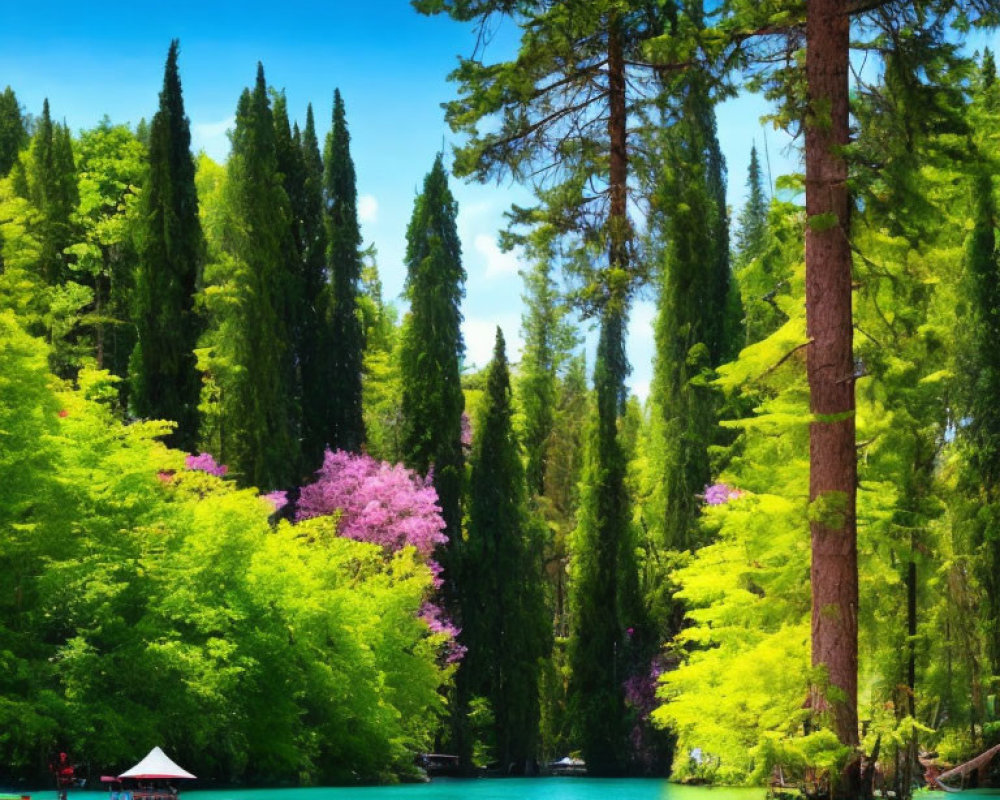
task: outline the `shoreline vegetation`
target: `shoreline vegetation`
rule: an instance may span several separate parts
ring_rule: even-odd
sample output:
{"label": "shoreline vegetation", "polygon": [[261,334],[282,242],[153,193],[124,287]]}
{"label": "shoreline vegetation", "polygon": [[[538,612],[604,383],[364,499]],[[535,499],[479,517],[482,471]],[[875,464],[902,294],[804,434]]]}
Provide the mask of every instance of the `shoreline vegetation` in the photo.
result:
{"label": "shoreline vegetation", "polygon": [[[84,765],[126,764],[156,744],[214,785],[388,784],[420,778],[416,754],[445,753],[465,775],[484,769],[525,777],[564,757],[593,777],[668,777],[681,783],[763,787],[833,800],[907,796],[942,772],[980,789],[1000,783],[989,753],[1000,744],[1000,258],[997,199],[1000,85],[991,49],[969,52],[962,37],[1000,25],[1000,0],[788,3],[609,0],[413,0],[418,13],[447,15],[487,39],[502,17],[520,34],[509,60],[490,61],[495,51],[458,59],[443,116],[459,140],[452,153],[430,153],[405,234],[405,310],[384,298],[375,244],[362,241],[347,102],[336,89],[323,142],[310,104],[301,124],[262,67],[236,101],[228,161],[192,154],[177,40],[169,44],[156,116],[133,127],[109,121],[75,132],[55,108],[23,109],[12,87],[0,94],[0,780],[43,784],[54,753]],[[488,367],[469,368],[462,333],[466,278],[453,180],[519,182],[535,199],[511,210],[499,243],[519,256],[525,290],[519,356],[498,326]],[[774,123],[800,133],[805,174],[770,178],[753,148],[742,210],[726,207],[727,166],[719,143],[716,103],[750,89],[774,100]],[[655,297],[653,378],[644,401],[629,393],[625,343],[638,298]]]}

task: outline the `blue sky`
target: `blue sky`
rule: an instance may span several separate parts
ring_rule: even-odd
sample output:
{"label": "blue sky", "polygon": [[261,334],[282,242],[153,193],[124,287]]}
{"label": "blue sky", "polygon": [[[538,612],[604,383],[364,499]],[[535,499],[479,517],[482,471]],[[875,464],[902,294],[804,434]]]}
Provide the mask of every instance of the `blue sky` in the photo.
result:
{"label": "blue sky", "polygon": [[[303,123],[307,104],[312,101],[321,135],[328,129],[334,87],[339,87],[345,101],[357,173],[363,236],[377,247],[386,297],[396,297],[403,287],[405,232],[415,194],[437,151],[457,141],[445,123],[440,105],[455,94],[447,78],[459,55],[470,55],[475,40],[471,28],[442,17],[421,17],[403,0],[312,3],[290,0],[283,3],[239,2],[96,4],[48,2],[40,6],[3,0],[0,28],[0,87],[11,85],[28,112],[37,113],[48,96],[53,114],[76,130],[94,125],[105,113],[114,122],[134,122],[155,112],[167,47],[173,37],[181,40],[180,69],[195,147],[222,161],[228,150],[227,135],[240,91],[253,82],[257,61],[263,62],[269,84],[286,91],[291,116]],[[453,181],[468,280],[464,307],[467,360],[482,366],[488,361],[496,324],[502,326],[510,347],[518,350],[521,285],[516,254],[501,254],[495,242],[505,208],[530,197],[523,188],[506,184],[483,186]],[[719,136],[730,170],[729,201],[735,212],[742,203],[751,142],[763,143],[764,130],[758,120],[768,107],[756,97],[749,96],[726,102],[719,110]],[[645,397],[651,374],[653,305],[645,299],[634,309],[629,346],[633,390]],[[795,167],[797,156],[787,148],[787,137],[767,127],[768,144],[774,176]],[[511,53],[517,32],[509,24],[494,40],[486,56]]]}

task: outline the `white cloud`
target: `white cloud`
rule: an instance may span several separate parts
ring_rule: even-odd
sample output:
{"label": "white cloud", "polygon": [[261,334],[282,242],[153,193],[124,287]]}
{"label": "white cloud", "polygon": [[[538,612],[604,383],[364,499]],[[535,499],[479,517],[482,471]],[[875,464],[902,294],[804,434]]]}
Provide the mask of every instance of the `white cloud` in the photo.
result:
{"label": "white cloud", "polygon": [[657,312],[656,304],[648,300],[640,300],[635,303],[630,314],[630,329],[632,334],[645,335],[651,331],[655,323]]}
{"label": "white cloud", "polygon": [[631,380],[629,382],[631,393],[637,396],[641,403],[645,403],[650,393],[651,385],[650,380]]}
{"label": "white cloud", "polygon": [[630,315],[627,349],[632,371],[628,382],[632,392],[643,402],[649,397],[652,375],[652,367],[655,351],[655,340],[654,329],[657,313],[656,304],[645,299],[636,303]]}
{"label": "white cloud", "polygon": [[230,143],[227,132],[235,126],[235,117],[231,117],[217,122],[199,122],[191,124],[192,149],[196,153],[203,151],[211,158],[217,162],[222,163],[229,157]]}
{"label": "white cloud", "polygon": [[485,260],[486,267],[484,275],[488,278],[495,278],[510,275],[516,275],[520,266],[517,251],[503,252],[492,235],[485,234],[477,234],[473,241],[473,247]]}
{"label": "white cloud", "polygon": [[523,345],[519,335],[520,317],[517,312],[503,314],[491,319],[471,317],[465,319],[462,328],[466,349],[465,361],[467,365],[482,368],[488,364],[492,357],[497,325],[501,327],[505,340],[508,361],[516,363],[519,359]]}
{"label": "white cloud", "polygon": [[358,202],[358,217],[360,222],[365,223],[374,223],[377,218],[379,205],[375,196],[368,194],[364,194],[359,197]]}

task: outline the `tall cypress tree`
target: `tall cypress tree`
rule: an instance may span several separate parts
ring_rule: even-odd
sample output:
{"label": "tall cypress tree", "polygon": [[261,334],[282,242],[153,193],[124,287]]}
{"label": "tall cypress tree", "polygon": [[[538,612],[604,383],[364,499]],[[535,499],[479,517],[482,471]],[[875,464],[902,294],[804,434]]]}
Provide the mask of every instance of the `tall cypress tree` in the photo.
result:
{"label": "tall cypress tree", "polygon": [[628,761],[623,683],[629,675],[634,642],[627,629],[643,631],[641,606],[638,596],[628,494],[625,487],[626,459],[617,431],[619,417],[624,411],[624,382],[628,368],[624,350],[625,315],[621,301],[609,303],[602,314],[594,376],[596,402],[587,437],[578,520],[572,543],[570,598],[571,615],[569,707],[577,741],[581,747],[589,773],[597,775],[623,774]]}
{"label": "tall cypress tree", "polygon": [[311,473],[321,465],[324,449],[329,442],[333,349],[329,320],[330,293],[326,265],[327,235],[323,196],[324,168],[316,133],[312,104],[307,107],[306,121],[300,142],[304,167],[299,249],[301,260],[302,305],[297,347],[301,376],[301,401],[303,472]]}
{"label": "tall cypress tree", "polygon": [[[624,352],[624,323],[632,294],[645,278],[645,264],[634,256],[634,229],[629,213],[629,193],[635,183],[634,167],[638,129],[645,126],[643,109],[655,95],[659,72],[649,68],[647,43],[663,35],[676,4],[625,4],[612,0],[576,0],[560,4],[417,0],[416,7],[426,13],[448,13],[459,20],[487,23],[493,13],[508,14],[523,31],[516,59],[489,64],[477,59],[463,59],[453,75],[460,85],[459,98],[447,104],[446,116],[454,129],[470,137],[456,155],[456,173],[484,180],[510,175],[516,179],[540,177],[539,206],[531,211],[514,209],[513,221],[534,227],[540,222],[552,224],[574,256],[569,263],[583,269],[586,286],[581,294],[591,314],[599,315],[605,354]],[[595,479],[600,480],[602,497],[589,520],[595,527],[585,538],[606,560],[597,568],[599,583],[619,578],[618,544],[626,537],[629,514],[618,502],[625,497],[624,470],[617,467],[619,445],[611,442],[617,431],[618,397],[625,387],[599,385],[599,402],[601,446],[594,448]],[[604,679],[615,673],[608,658],[596,669],[608,671],[581,677],[577,684],[584,719],[593,714],[592,722],[581,722],[580,729],[587,738],[588,770],[598,774],[624,770],[624,740],[612,743],[608,737],[621,734],[622,708]],[[590,628],[580,625],[573,634],[593,640],[577,649],[602,659],[614,650],[621,633],[606,625]],[[622,361],[604,359],[603,380],[625,379],[628,366]],[[607,693],[608,704],[585,700],[588,689]],[[677,27],[677,49],[687,31]]]}
{"label": "tall cypress tree", "polygon": [[472,690],[491,699],[497,748],[495,755],[504,770],[531,773],[537,755],[539,734],[539,661],[548,649],[551,631],[542,593],[541,535],[529,517],[520,449],[512,425],[511,389],[503,335],[498,327],[493,358],[487,372],[485,401],[476,420],[468,500],[468,535],[462,546],[462,641],[469,650],[460,669],[470,671]]}
{"label": "tall cypress tree", "polygon": [[[284,315],[283,324],[288,336],[290,379],[293,389],[297,412],[296,425],[299,431],[300,445],[304,447],[301,431],[302,375],[301,345],[308,316],[308,301],[304,291],[304,261],[308,244],[304,229],[309,211],[306,185],[307,169],[299,131],[290,126],[285,93],[271,89],[276,164],[288,202],[288,220],[291,249],[284,258],[286,270],[284,281]],[[311,469],[302,468],[303,478],[312,472],[319,464]]]}
{"label": "tall cypress tree", "polygon": [[[995,56],[989,47],[984,48],[980,69],[980,89],[987,97],[990,101],[993,99],[988,97],[996,83],[997,77],[997,70]],[[994,105],[990,103],[991,110],[995,110]]]}
{"label": "tall cypress tree", "polygon": [[738,266],[744,266],[762,254],[766,242],[768,227],[768,201],[764,187],[762,172],[755,144],[753,145],[747,175],[747,199],[739,216],[736,234],[736,253]]}
{"label": "tall cypress tree", "polygon": [[566,321],[568,306],[560,297],[552,273],[551,237],[543,232],[539,240],[537,236],[532,249],[536,262],[523,276],[525,292],[522,296],[525,306],[522,322],[524,349],[521,361],[518,395],[523,417],[522,439],[525,449],[525,470],[529,494],[544,495],[548,447],[554,424],[560,370],[577,343],[575,331]]}
{"label": "tall cypress tree", "polygon": [[10,171],[17,160],[20,150],[26,145],[28,140],[23,118],[16,96],[11,87],[7,86],[0,96],[0,178],[5,177]]}
{"label": "tall cypress tree", "polygon": [[28,159],[16,164],[12,172],[15,192],[31,202],[39,214],[30,226],[32,234],[40,246],[38,269],[43,280],[51,285],[62,284],[70,278],[70,258],[64,250],[76,240],[76,227],[71,216],[79,203],[79,192],[70,134],[67,126],[54,123],[51,118],[48,100],[46,99],[31,142]]}
{"label": "tall cypress tree", "polygon": [[[460,308],[466,275],[461,262],[461,246],[456,227],[457,205],[450,191],[440,153],[424,181],[422,193],[417,197],[407,232],[406,266],[408,271],[405,292],[411,308],[404,323],[400,353],[402,430],[401,447],[406,465],[423,474],[432,473],[449,541],[438,559],[444,568],[443,596],[449,611],[461,622],[459,556],[462,537],[462,490],[464,467],[461,440],[461,423],[464,401],[460,379],[460,363],[464,352]],[[465,713],[470,695],[461,670],[456,680],[456,697],[452,707],[452,745],[467,766],[471,758],[471,744],[466,736]]]}
{"label": "tall cypress tree", "polygon": [[133,314],[138,338],[129,366],[134,412],[144,417],[174,420],[178,426],[169,438],[171,445],[191,451],[196,444],[200,382],[194,351],[202,326],[193,304],[203,265],[205,248],[198,212],[194,161],[191,154],[189,121],[185,114],[180,80],[177,67],[178,41],[174,39],[169,48],[158,109],[150,128],[148,158],[149,172],[142,196],[138,244],[139,254]]}
{"label": "tall cypress tree", "polygon": [[718,400],[708,381],[711,370],[718,366],[733,349],[732,340],[736,327],[731,317],[727,222],[724,204],[725,177],[715,131],[714,111],[701,80],[696,75],[685,99],[685,114],[667,135],[666,151],[672,166],[660,191],[666,217],[661,228],[666,245],[655,331],[656,347],[652,393],[654,479],[651,527],[658,535],[660,548],[686,550],[695,544],[694,533],[700,503],[697,497],[712,476],[708,450],[714,439]]}
{"label": "tall cypress tree", "polygon": [[325,181],[328,235],[328,265],[332,289],[330,319],[333,353],[332,374],[329,386],[329,443],[332,448],[360,452],[365,439],[362,402],[363,332],[357,306],[361,268],[360,246],[361,238],[357,215],[357,198],[355,172],[349,149],[349,138],[343,101],[338,89],[334,96],[333,123],[326,142],[325,163]]}
{"label": "tall cypress tree", "polygon": [[294,134],[289,119],[285,92],[272,92],[272,113],[274,126],[276,162],[288,200],[296,259],[301,261],[303,247],[301,231],[305,209],[305,193],[306,167],[301,142],[301,137]]}
{"label": "tall cypress tree", "polygon": [[227,392],[226,415],[230,458],[245,483],[263,488],[292,487],[299,479],[299,446],[292,332],[288,329],[289,309],[295,277],[293,240],[289,202],[278,167],[275,127],[263,67],[259,65],[254,91],[244,90],[238,105],[226,189],[228,251],[238,273],[238,324],[232,327],[237,340],[231,343],[236,365],[232,386]]}
{"label": "tall cypress tree", "polygon": [[775,258],[775,241],[769,222],[770,202],[767,196],[757,151],[753,146],[747,177],[747,199],[738,219],[736,234],[735,265],[742,297],[744,323],[743,344],[747,345],[760,341],[779,327],[787,318],[774,299],[787,279],[785,262]]}
{"label": "tall cypress tree", "polygon": [[997,212],[993,194],[993,182],[989,173],[982,167],[973,182],[973,226],[966,241],[964,291],[972,314],[965,335],[965,357],[966,377],[963,404],[967,423],[962,429],[971,469],[965,480],[981,505],[973,526],[980,557],[980,574],[986,597],[983,612],[987,654],[994,674],[1000,669],[1000,407],[996,404],[1000,385],[1000,350],[996,347],[1000,337],[1000,256],[996,238]]}
{"label": "tall cypress tree", "polygon": [[456,227],[457,205],[449,189],[442,158],[438,155],[417,199],[407,232],[406,262],[408,271],[405,291],[411,307],[404,328],[401,357],[403,430],[403,449],[407,466],[425,474],[432,471],[450,543],[454,544],[461,539],[461,494],[463,463],[461,444],[461,419],[464,403],[460,382],[460,362],[464,352],[461,328],[462,315],[460,309],[466,275],[461,262],[461,246]]}

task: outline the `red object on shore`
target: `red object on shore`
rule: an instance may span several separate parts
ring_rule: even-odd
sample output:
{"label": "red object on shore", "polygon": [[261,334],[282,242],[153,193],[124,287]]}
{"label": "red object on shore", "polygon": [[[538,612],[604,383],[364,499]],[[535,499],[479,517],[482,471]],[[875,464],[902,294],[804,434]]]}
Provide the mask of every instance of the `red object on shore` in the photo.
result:
{"label": "red object on shore", "polygon": [[67,753],[62,752],[58,754],[58,758],[49,765],[50,771],[55,775],[57,788],[62,789],[68,788],[73,786],[76,778],[74,765],[70,762]]}

